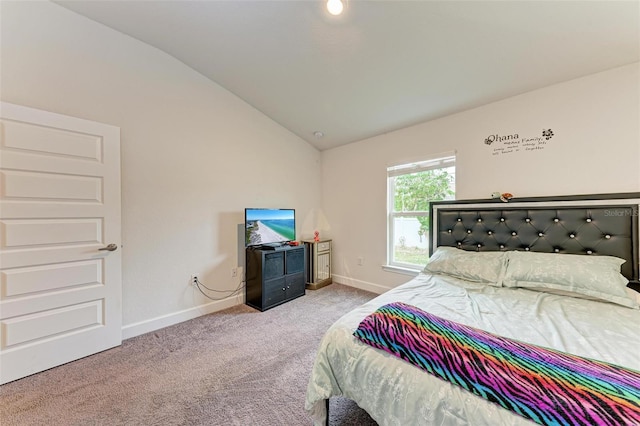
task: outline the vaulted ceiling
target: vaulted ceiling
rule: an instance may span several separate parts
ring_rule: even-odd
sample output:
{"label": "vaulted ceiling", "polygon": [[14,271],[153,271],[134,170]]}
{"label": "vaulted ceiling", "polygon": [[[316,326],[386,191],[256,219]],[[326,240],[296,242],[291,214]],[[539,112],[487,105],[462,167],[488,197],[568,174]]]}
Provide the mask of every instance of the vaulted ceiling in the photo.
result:
{"label": "vaulted ceiling", "polygon": [[[323,150],[472,108],[553,84],[639,61],[640,57],[640,1],[457,1],[347,1],[344,13],[337,17],[327,14],[322,0],[284,1],[137,1],[72,0],[56,3],[164,51],[227,89],[308,142]],[[320,139],[313,134],[319,131],[325,135]]]}

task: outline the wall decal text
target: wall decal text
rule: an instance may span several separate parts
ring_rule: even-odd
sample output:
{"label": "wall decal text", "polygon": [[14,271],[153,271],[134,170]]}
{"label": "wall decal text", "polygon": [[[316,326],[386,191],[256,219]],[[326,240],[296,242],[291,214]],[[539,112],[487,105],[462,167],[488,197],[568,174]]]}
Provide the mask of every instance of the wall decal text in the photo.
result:
{"label": "wall decal text", "polygon": [[496,156],[515,153],[522,153],[542,150],[547,147],[550,140],[554,135],[553,129],[543,129],[540,136],[522,136],[518,133],[506,134],[502,135],[497,133],[492,134],[485,138],[484,143],[488,146],[492,146],[492,155]]}

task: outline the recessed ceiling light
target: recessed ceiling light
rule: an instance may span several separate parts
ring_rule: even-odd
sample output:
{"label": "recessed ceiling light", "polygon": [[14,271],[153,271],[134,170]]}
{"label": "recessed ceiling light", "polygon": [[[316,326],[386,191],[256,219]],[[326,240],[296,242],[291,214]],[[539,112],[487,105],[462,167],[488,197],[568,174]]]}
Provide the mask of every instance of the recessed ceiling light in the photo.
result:
{"label": "recessed ceiling light", "polygon": [[320,131],[316,131],[312,133],[314,134],[313,135],[318,139],[322,138],[323,136],[324,138],[324,133]]}
{"label": "recessed ceiling light", "polygon": [[342,1],[340,0],[328,0],[327,3],[327,9],[329,13],[335,16],[340,15],[343,11],[344,7]]}

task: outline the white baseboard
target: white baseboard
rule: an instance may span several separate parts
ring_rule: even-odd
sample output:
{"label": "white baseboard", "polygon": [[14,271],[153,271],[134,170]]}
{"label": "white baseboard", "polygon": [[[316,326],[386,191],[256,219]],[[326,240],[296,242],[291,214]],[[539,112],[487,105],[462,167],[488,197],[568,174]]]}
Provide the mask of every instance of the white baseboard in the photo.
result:
{"label": "white baseboard", "polygon": [[377,294],[381,294],[391,289],[391,288],[377,284],[372,283],[344,276],[338,275],[333,275],[332,277],[334,282],[357,288]]}
{"label": "white baseboard", "polygon": [[127,325],[122,327],[122,338],[123,340],[160,329],[208,314],[232,307],[244,303],[244,294],[240,294],[217,301],[213,301],[208,303],[184,310],[164,315],[158,317]]}

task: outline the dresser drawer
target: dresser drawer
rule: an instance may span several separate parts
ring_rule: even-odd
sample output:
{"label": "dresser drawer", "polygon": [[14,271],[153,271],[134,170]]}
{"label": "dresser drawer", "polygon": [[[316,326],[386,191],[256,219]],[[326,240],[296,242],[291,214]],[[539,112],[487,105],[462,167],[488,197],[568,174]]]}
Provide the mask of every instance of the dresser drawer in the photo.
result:
{"label": "dresser drawer", "polygon": [[318,252],[329,251],[331,248],[331,243],[330,241],[326,241],[324,242],[320,242],[317,244],[317,248]]}
{"label": "dresser drawer", "polygon": [[263,303],[265,308],[281,302],[285,300],[286,294],[286,281],[284,277],[264,282],[264,299]]}

